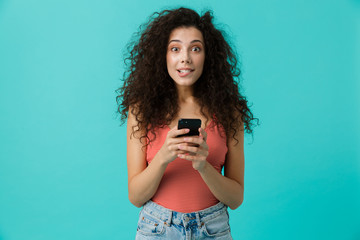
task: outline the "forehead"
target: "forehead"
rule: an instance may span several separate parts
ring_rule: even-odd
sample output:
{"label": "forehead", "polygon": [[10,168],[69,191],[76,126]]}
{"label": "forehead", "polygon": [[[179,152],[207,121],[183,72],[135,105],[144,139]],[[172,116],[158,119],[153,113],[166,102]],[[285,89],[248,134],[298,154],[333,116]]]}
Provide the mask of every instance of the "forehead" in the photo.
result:
{"label": "forehead", "polygon": [[170,33],[169,40],[169,41],[174,40],[179,40],[184,43],[193,41],[194,40],[199,40],[203,42],[203,36],[201,32],[197,28],[193,27],[178,27],[180,28],[176,28]]}

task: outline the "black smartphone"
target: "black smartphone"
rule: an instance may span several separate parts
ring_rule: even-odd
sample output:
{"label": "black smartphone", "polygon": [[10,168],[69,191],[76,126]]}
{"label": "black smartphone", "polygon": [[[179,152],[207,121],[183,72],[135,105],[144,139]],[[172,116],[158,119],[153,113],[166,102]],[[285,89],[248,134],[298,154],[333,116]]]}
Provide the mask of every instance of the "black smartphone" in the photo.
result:
{"label": "black smartphone", "polygon": [[188,133],[181,135],[176,136],[178,137],[199,135],[199,131],[198,130],[201,126],[201,119],[179,119],[178,124],[178,129],[182,129],[187,128],[191,130]]}

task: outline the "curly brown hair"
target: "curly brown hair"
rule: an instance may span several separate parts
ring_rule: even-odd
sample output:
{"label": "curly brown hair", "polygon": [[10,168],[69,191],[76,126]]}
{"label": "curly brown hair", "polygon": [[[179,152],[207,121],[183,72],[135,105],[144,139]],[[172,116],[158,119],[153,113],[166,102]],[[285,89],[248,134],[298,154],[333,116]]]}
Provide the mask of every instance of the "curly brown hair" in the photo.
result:
{"label": "curly brown hair", "polygon": [[150,131],[155,135],[155,128],[169,125],[175,118],[179,110],[176,85],[167,72],[166,56],[167,46],[170,34],[175,29],[179,27],[196,27],[203,35],[205,46],[205,59],[203,73],[194,85],[194,96],[198,101],[201,108],[201,112],[208,120],[208,116],[215,116],[214,121],[216,125],[224,128],[226,135],[235,137],[238,129],[244,130],[248,133],[252,133],[253,121],[258,119],[254,118],[248,106],[248,101],[239,91],[240,70],[238,66],[238,61],[235,53],[229,44],[225,39],[222,31],[217,29],[212,22],[213,16],[209,10],[202,17],[193,10],[186,8],[179,8],[172,10],[165,10],[159,13],[155,12],[150,18],[148,22],[141,26],[133,41],[128,44],[128,53],[124,61],[126,69],[123,76],[124,80],[123,86],[116,90],[117,94],[118,111],[121,115],[122,124],[124,123],[130,107],[138,123],[136,131],[133,126],[133,134],[139,130],[143,135],[139,138],[146,138],[150,141],[155,140],[147,138]]}

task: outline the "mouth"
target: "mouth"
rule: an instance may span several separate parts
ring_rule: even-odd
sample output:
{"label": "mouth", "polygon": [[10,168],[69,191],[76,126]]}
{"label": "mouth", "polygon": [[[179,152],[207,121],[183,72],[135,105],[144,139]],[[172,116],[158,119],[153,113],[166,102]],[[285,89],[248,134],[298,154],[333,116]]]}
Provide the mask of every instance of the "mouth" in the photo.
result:
{"label": "mouth", "polygon": [[192,69],[178,69],[176,70],[180,73],[189,73],[195,71]]}
{"label": "mouth", "polygon": [[191,74],[193,74],[191,73],[195,70],[194,69],[188,68],[180,68],[182,69],[177,69],[178,73],[179,76],[181,77],[185,77]]}

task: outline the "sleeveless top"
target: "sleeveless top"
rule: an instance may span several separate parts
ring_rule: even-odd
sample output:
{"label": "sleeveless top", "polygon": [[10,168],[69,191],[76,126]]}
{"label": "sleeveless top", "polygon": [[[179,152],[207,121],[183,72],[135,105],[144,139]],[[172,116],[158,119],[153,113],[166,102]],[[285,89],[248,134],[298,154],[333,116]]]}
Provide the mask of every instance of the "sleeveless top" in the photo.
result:
{"label": "sleeveless top", "polygon": [[[164,207],[178,212],[187,213],[198,211],[213,206],[219,202],[212,193],[200,175],[192,166],[192,162],[184,159],[176,158],[173,162],[169,163],[165,171],[156,193],[152,198],[152,201]],[[218,128],[215,123],[211,120],[209,124],[205,129],[207,133],[207,143],[209,147],[209,154],[206,160],[220,173],[221,173],[225,160],[226,155],[228,150],[226,142],[226,135],[224,130],[222,127]],[[160,149],[165,141],[167,134],[170,129],[167,125],[163,127],[155,129],[156,139],[149,144],[148,143],[146,158],[148,165]],[[148,137],[153,140],[153,135],[149,132]]]}

